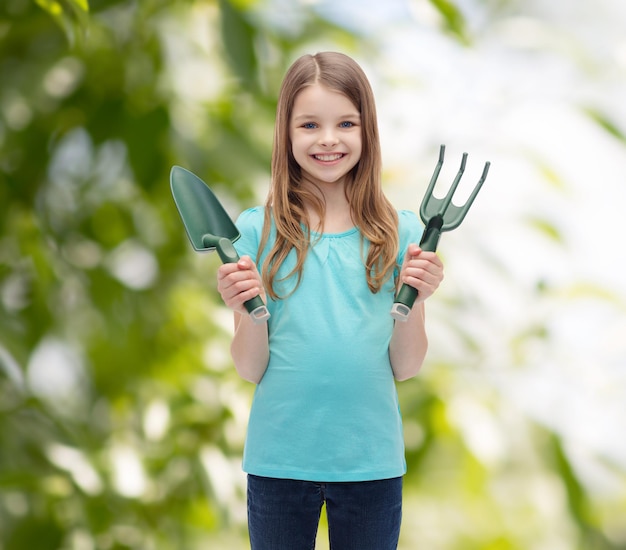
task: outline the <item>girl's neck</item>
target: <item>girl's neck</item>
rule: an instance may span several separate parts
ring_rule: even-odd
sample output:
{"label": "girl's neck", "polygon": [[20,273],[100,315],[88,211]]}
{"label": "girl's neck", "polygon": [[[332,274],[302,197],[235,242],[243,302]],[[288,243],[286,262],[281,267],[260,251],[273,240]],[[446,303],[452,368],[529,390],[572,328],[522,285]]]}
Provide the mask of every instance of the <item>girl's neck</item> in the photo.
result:
{"label": "girl's neck", "polygon": [[324,219],[320,219],[318,211],[311,205],[307,205],[306,208],[311,230],[322,233],[342,233],[354,227],[354,223],[352,219],[350,205],[345,195],[343,186],[330,187],[330,186],[326,189],[322,189],[322,200],[325,205]]}

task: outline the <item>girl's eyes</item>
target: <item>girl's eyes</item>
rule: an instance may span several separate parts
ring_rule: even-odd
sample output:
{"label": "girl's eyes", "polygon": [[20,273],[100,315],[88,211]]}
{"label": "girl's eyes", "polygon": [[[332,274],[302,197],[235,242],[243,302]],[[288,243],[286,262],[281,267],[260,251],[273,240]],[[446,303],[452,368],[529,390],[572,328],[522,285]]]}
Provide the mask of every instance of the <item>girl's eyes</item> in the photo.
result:
{"label": "girl's eyes", "polygon": [[[354,126],[354,123],[350,121],[344,121],[339,124],[340,129],[341,128],[350,128]],[[312,122],[309,122],[302,124],[302,127],[306,129],[313,129],[317,128],[317,124]]]}

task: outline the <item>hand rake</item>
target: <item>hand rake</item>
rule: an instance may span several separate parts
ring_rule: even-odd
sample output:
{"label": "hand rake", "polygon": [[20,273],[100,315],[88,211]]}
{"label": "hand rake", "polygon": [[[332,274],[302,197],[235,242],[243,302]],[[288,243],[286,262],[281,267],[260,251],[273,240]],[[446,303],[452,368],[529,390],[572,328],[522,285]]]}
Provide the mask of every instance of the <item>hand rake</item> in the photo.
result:
{"label": "hand rake", "polygon": [[[480,179],[464,205],[457,206],[451,202],[465,169],[467,153],[463,154],[460,168],[446,196],[442,199],[433,198],[433,191],[444,160],[445,145],[441,145],[438,162],[420,207],[420,216],[425,226],[420,245],[423,251],[436,251],[437,246],[441,233],[445,231],[450,231],[458,227],[463,220],[486,178],[491,162],[486,162]],[[418,295],[418,290],[404,283],[396,296],[390,314],[397,321],[405,322]]]}

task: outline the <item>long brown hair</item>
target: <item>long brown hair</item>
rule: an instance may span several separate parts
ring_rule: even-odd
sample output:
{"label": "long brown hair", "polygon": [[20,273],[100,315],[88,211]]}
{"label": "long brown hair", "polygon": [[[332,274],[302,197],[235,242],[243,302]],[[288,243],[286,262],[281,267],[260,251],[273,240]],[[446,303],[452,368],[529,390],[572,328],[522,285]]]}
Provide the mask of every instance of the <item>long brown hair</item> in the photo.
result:
{"label": "long brown hair", "polygon": [[272,173],[271,187],[266,202],[264,225],[259,250],[259,258],[268,241],[273,217],[276,229],[276,239],[263,264],[261,271],[266,292],[274,299],[280,299],[274,288],[279,267],[292,249],[296,249],[296,266],[284,279],[297,275],[296,288],[301,279],[304,261],[310,245],[310,227],[305,205],[312,205],[321,220],[325,219],[325,204],[320,198],[301,184],[301,170],[293,155],[289,132],[289,125],[296,96],[305,87],[318,83],[345,95],[360,113],[362,133],[362,153],[359,161],[348,175],[345,191],[351,210],[352,219],[362,235],[370,244],[364,265],[368,286],[373,293],[378,292],[395,268],[398,249],[397,213],[382,191],[381,178],[382,166],[375,102],[369,81],[359,65],[347,55],[334,52],[324,52],[313,55],[305,55],[296,60],[287,71],[279,94],[275,126],[271,169]]}

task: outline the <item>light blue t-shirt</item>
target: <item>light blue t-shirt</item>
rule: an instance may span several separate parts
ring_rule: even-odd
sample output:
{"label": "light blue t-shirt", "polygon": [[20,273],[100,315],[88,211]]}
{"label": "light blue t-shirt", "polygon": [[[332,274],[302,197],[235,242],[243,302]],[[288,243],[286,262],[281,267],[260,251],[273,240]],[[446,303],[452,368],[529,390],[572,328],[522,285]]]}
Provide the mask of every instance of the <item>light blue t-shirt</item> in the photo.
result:
{"label": "light blue t-shirt", "polygon": [[[268,322],[270,358],[267,369],[256,389],[251,409],[243,461],[243,471],[260,476],[315,481],[362,481],[398,477],[406,472],[401,414],[388,352],[393,326],[390,310],[394,299],[394,283],[391,278],[378,293],[374,294],[368,288],[364,269],[360,233],[356,227],[343,233],[321,235],[309,251],[305,262],[302,280],[296,291],[285,299],[275,301],[268,298],[267,306],[271,316]],[[244,211],[236,222],[242,237],[234,244],[240,255],[249,255],[260,267],[270,247],[257,259],[257,251],[262,229],[264,208],[258,207]],[[412,211],[399,211],[400,266],[409,242],[419,243],[423,226]],[[279,277],[288,273],[296,262],[293,249],[279,272]],[[296,283],[294,277],[277,289],[282,295]]]}

